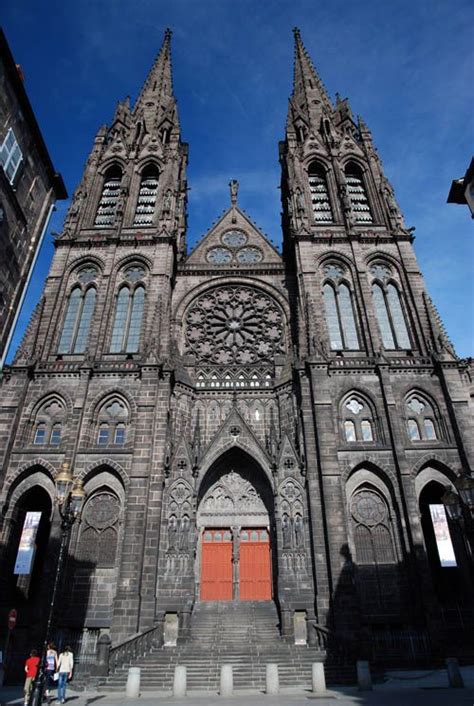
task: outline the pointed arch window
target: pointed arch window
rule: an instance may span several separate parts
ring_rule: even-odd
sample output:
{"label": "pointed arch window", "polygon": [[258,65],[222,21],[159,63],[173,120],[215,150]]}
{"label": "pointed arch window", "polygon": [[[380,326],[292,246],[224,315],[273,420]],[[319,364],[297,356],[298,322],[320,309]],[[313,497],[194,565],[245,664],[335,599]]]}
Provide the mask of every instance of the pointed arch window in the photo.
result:
{"label": "pointed arch window", "polygon": [[407,420],[407,430],[410,441],[436,441],[439,437],[437,430],[437,421],[434,406],[423,396],[416,394],[411,394],[407,399],[405,404]]}
{"label": "pointed arch window", "polygon": [[110,348],[110,352],[115,353],[136,353],[139,349],[141,326],[143,316],[145,296],[145,289],[141,284],[134,289],[132,291],[128,285],[124,285],[119,291],[117,299],[115,315]]}
{"label": "pointed arch window", "polygon": [[79,285],[73,288],[69,300],[58,347],[58,354],[79,353],[83,353],[86,348],[91,323],[95,307],[96,295],[96,291],[94,287],[90,287],[84,292]]}
{"label": "pointed arch window", "polygon": [[105,486],[87,499],[81,518],[80,534],[77,549],[77,556],[83,562],[90,565],[90,569],[99,568],[115,568],[121,510],[121,503],[118,497]]}
{"label": "pointed arch window", "polygon": [[373,442],[375,439],[375,421],[372,409],[368,402],[361,395],[352,394],[346,397],[342,405],[342,413],[344,438],[346,442]]}
{"label": "pointed arch window", "polygon": [[387,350],[402,349],[411,349],[411,344],[400,299],[400,295],[396,286],[391,282],[383,285],[375,281],[372,285],[372,292],[375,312],[381,335],[383,345]]}
{"label": "pointed arch window", "polygon": [[153,224],[156,205],[158,187],[159,171],[155,165],[149,165],[143,170],[140,183],[140,187],[133,225],[136,226],[147,226]]}
{"label": "pointed arch window", "polygon": [[396,553],[393,536],[392,522],[386,502],[378,492],[367,487],[355,493],[351,500],[351,520],[361,606],[365,614],[388,614],[399,611],[400,606],[400,578],[396,562]]}
{"label": "pointed arch window", "polygon": [[314,218],[317,224],[328,224],[333,223],[333,217],[330,200],[326,174],[325,170],[321,164],[315,162],[310,165],[308,172],[308,179],[311,196],[311,200]]}
{"label": "pointed arch window", "polygon": [[129,412],[124,402],[120,399],[116,398],[112,398],[102,405],[97,415],[96,426],[97,431],[96,442],[99,446],[123,446],[126,442],[127,426],[129,419]]}
{"label": "pointed arch window", "polygon": [[349,162],[345,168],[345,178],[347,186],[347,190],[356,223],[369,224],[373,222],[372,214],[361,168],[355,162]]}
{"label": "pointed arch window", "polygon": [[324,273],[328,281],[323,285],[323,296],[331,350],[356,350],[360,348],[355,320],[351,293],[346,283],[341,280],[345,273],[344,269],[339,265],[332,264],[324,266]]}
{"label": "pointed arch window", "polygon": [[54,397],[42,403],[35,415],[33,437],[33,445],[44,445],[59,446],[62,438],[62,425],[66,415],[66,411],[62,402],[58,398]]}
{"label": "pointed arch window", "polygon": [[122,171],[118,165],[113,165],[105,173],[102,191],[96,215],[94,227],[109,227],[114,224],[116,212],[120,194],[120,188],[122,177]]}

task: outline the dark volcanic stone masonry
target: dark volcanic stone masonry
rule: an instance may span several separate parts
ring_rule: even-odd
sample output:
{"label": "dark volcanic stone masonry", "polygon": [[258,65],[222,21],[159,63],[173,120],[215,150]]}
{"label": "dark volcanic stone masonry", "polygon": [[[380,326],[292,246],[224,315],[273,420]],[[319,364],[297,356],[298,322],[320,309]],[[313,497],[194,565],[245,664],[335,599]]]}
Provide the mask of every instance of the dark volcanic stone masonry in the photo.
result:
{"label": "dark volcanic stone masonry", "polygon": [[[232,611],[244,616],[243,641],[276,655],[291,654],[309,679],[306,654],[327,660],[328,666],[352,664],[356,657],[383,663],[425,663],[444,656],[467,655],[472,619],[469,561],[463,536],[451,526],[450,567],[440,565],[432,517],[443,519],[441,496],[472,463],[473,445],[469,364],[457,357],[428,294],[413,249],[413,234],[406,226],[364,120],[354,120],[348,100],[330,101],[296,30],[294,83],[283,140],[280,144],[283,250],[281,255],[238,205],[238,182],[230,182],[230,206],[191,252],[186,248],[187,144],[182,141],[172,85],[169,32],[133,109],[127,100],[118,103],[112,123],[99,129],[56,246],[50,273],[22,344],[1,385],[0,420],[2,475],[0,626],[12,606],[19,610],[12,655],[19,660],[42,636],[60,534],[59,516],[53,504],[54,478],[64,461],[83,482],[87,497],[81,520],[72,531],[62,597],[56,618],[56,639],[71,642],[84,669],[94,662],[97,641],[110,635],[112,646],[155,627],[157,644],[178,636],[169,654],[196,654],[196,640],[216,653],[232,650],[237,633]],[[33,575],[27,578],[12,573],[25,513],[41,511]],[[156,681],[169,677],[169,658],[147,663],[161,665]],[[247,632],[259,610],[262,636]],[[256,661],[254,679],[260,685],[264,660]]]}

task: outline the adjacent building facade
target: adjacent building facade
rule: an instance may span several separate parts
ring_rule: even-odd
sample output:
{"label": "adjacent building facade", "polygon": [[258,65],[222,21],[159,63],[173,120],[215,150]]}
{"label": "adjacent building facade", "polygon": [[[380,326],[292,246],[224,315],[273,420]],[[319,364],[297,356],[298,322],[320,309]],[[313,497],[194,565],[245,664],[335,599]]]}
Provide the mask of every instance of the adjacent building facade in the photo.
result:
{"label": "adjacent building facade", "polygon": [[0,29],[0,166],[0,267],[0,361],[3,356],[28,277],[55,202],[59,199],[65,199],[67,195],[61,176],[55,171],[24,88],[21,70],[15,63],[4,34]]}
{"label": "adjacent building facade", "polygon": [[[310,643],[319,629],[329,630],[333,644],[357,646],[358,653],[375,659],[426,658],[462,647],[469,629],[472,580],[466,539],[444,523],[441,495],[472,464],[473,440],[468,369],[455,353],[428,294],[413,249],[413,242],[364,121],[353,117],[347,99],[332,103],[296,31],[294,80],[284,140],[280,143],[283,249],[280,255],[238,205],[238,183],[231,180],[229,208],[191,252],[186,251],[187,144],[183,143],[172,85],[169,31],[134,107],[119,102],[111,125],[100,127],[57,244],[48,280],[21,347],[2,384],[0,413],[2,526],[1,612],[18,608],[17,647],[40,636],[60,525],[54,505],[54,478],[64,460],[84,482],[87,498],[81,520],[72,533],[63,612],[58,615],[58,629],[90,655],[101,635],[109,633],[114,644],[178,614],[181,640],[186,638],[193,606],[199,601],[274,600],[280,613],[282,637],[292,641],[295,614],[305,616]],[[25,512],[41,511],[34,570],[27,580],[12,573]],[[439,527],[447,552],[439,554]]]}

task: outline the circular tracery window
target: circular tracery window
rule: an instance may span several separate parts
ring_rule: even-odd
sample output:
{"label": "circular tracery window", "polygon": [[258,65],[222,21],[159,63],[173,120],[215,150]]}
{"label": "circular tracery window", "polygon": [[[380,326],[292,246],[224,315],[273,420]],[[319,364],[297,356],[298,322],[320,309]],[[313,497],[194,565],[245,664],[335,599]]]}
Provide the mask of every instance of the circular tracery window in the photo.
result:
{"label": "circular tracery window", "polygon": [[214,247],[208,251],[206,258],[210,263],[215,264],[224,264],[229,263],[232,259],[232,254],[227,248],[219,247]]}
{"label": "circular tracery window", "polygon": [[366,525],[371,526],[378,524],[386,520],[387,514],[387,509],[382,499],[375,493],[368,491],[362,491],[356,495],[352,502],[352,514],[356,520]]}
{"label": "circular tracery window", "polygon": [[217,288],[203,294],[192,303],[186,315],[186,346],[187,350],[206,360],[220,365],[257,363],[275,354],[284,352],[283,314],[275,301],[267,294],[255,289],[236,285]]}
{"label": "circular tracery window", "polygon": [[229,231],[222,235],[222,240],[224,244],[230,247],[234,248],[243,246],[247,241],[247,236],[243,232],[239,231]]}
{"label": "circular tracery window", "polygon": [[236,255],[237,260],[241,263],[255,263],[260,262],[263,258],[262,252],[258,248],[254,247],[247,247],[239,249]]}

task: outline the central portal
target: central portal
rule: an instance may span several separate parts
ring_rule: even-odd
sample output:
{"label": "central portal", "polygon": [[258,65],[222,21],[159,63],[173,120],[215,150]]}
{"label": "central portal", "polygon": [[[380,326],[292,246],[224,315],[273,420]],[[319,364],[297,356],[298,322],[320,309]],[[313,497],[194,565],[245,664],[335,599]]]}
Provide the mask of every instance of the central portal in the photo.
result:
{"label": "central portal", "polygon": [[199,565],[199,596],[202,601],[259,600],[270,600],[272,596],[272,554],[271,550],[270,495],[267,491],[266,482],[261,471],[253,472],[253,462],[247,463],[236,453],[230,458],[224,457],[209,474],[203,483],[197,516],[200,542]]}

